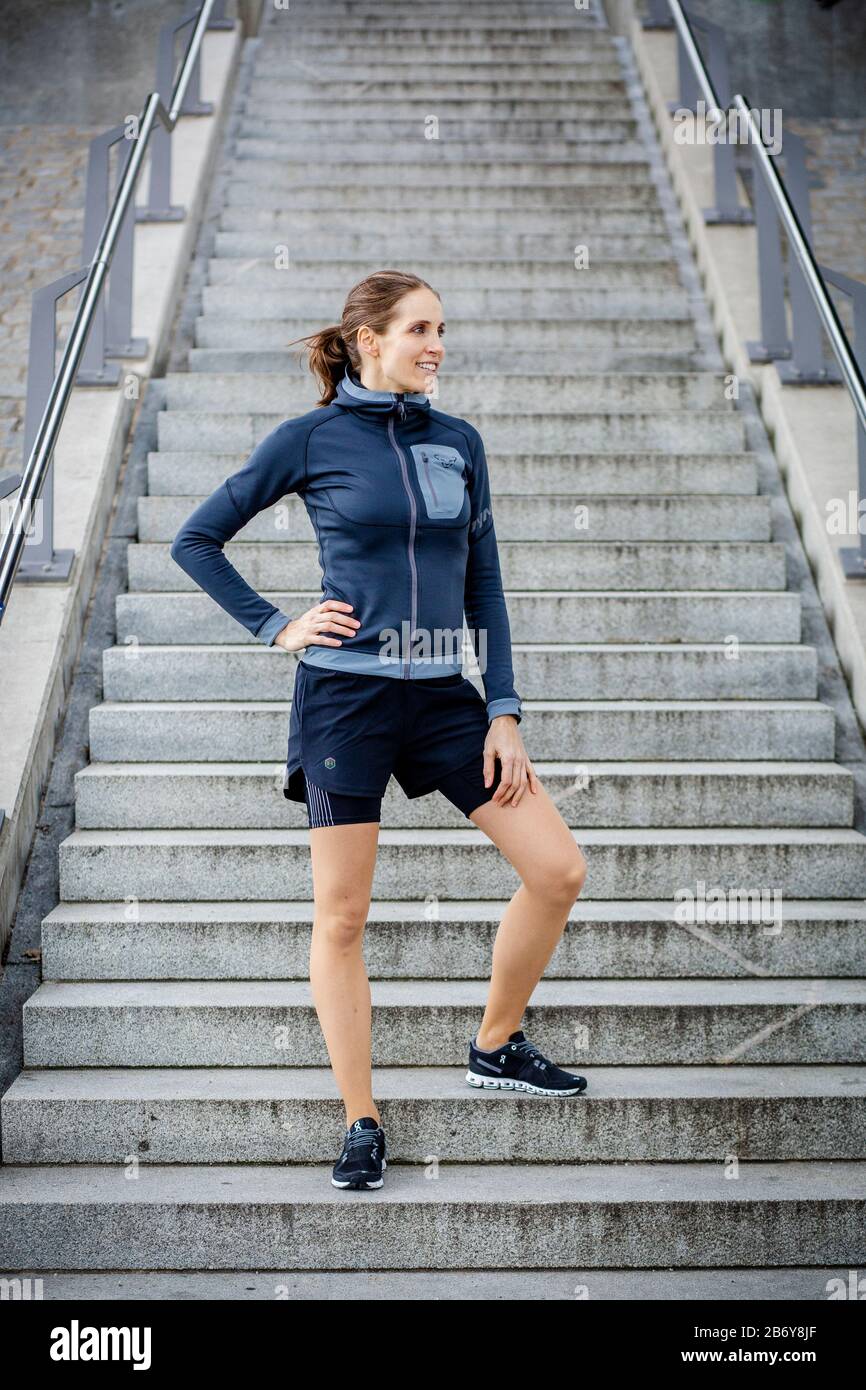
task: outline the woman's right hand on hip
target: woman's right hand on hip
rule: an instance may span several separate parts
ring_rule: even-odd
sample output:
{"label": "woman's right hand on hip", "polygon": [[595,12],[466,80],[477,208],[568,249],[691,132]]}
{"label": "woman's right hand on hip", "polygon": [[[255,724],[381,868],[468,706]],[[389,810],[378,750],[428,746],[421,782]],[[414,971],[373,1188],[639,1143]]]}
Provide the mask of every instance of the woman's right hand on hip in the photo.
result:
{"label": "woman's right hand on hip", "polygon": [[293,652],[311,645],[342,645],[341,638],[331,638],[321,634],[331,631],[352,637],[360,626],[359,620],[348,616],[354,606],[338,600],[328,599],[315,606],[285,626],[276,636],[273,644],[289,652]]}

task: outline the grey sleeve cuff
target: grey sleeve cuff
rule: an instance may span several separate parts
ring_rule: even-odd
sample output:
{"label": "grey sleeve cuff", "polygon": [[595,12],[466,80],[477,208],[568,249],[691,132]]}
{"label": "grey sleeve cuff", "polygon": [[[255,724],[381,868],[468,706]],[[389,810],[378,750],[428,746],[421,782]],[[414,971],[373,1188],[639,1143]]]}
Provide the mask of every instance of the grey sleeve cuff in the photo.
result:
{"label": "grey sleeve cuff", "polygon": [[268,618],[256,635],[257,639],[266,645],[271,646],[279,632],[292,620],[281,611],[278,610]]}
{"label": "grey sleeve cuff", "polygon": [[487,710],[489,722],[501,715],[515,715],[519,724],[522,716],[520,700],[510,697],[490,701],[487,705]]}

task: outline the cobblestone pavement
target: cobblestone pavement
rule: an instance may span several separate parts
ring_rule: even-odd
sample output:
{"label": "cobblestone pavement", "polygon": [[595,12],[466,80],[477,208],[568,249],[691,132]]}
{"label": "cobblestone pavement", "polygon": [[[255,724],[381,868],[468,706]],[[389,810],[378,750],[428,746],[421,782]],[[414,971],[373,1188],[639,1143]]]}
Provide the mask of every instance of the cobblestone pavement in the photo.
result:
{"label": "cobblestone pavement", "polygon": [[[866,240],[862,234],[866,222],[866,119],[827,118],[810,120],[791,117],[788,124],[806,142],[806,162],[809,178],[813,238],[819,261],[833,269],[866,282]],[[834,295],[849,337],[852,330],[850,303],[843,295]]]}
{"label": "cobblestone pavement", "polygon": [[[80,265],[86,167],[89,141],[101,128],[37,125],[0,125],[0,475],[21,469],[32,292]],[[78,289],[58,304],[58,345],[63,346],[75,311]]]}

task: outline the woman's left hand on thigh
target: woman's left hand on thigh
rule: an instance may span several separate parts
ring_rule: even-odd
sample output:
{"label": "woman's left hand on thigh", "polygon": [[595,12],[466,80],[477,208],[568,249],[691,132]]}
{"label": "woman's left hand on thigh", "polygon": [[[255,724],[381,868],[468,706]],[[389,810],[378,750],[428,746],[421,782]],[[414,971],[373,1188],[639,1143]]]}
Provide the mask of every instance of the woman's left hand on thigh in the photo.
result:
{"label": "woman's left hand on thigh", "polygon": [[485,740],[483,761],[485,786],[491,786],[495,773],[495,757],[499,758],[501,765],[501,781],[491,799],[500,804],[517,806],[528,786],[533,795],[538,791],[538,780],[524,746],[516,719],[511,715],[500,715],[492,720]]}

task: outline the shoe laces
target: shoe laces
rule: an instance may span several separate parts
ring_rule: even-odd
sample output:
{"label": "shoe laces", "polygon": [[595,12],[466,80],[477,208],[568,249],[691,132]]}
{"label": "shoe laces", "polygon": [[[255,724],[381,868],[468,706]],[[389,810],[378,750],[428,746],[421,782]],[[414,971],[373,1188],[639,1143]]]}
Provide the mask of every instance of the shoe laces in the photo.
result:
{"label": "shoe laces", "polygon": [[528,1040],[524,1039],[516,1044],[512,1045],[516,1051],[528,1059],[533,1061],[542,1069],[546,1069],[548,1065],[547,1060],[537,1047]]}
{"label": "shoe laces", "polygon": [[359,1131],[351,1131],[346,1135],[345,1145],[346,1149],[350,1150],[362,1144],[379,1143],[380,1139],[380,1134],[379,1130],[364,1129]]}

